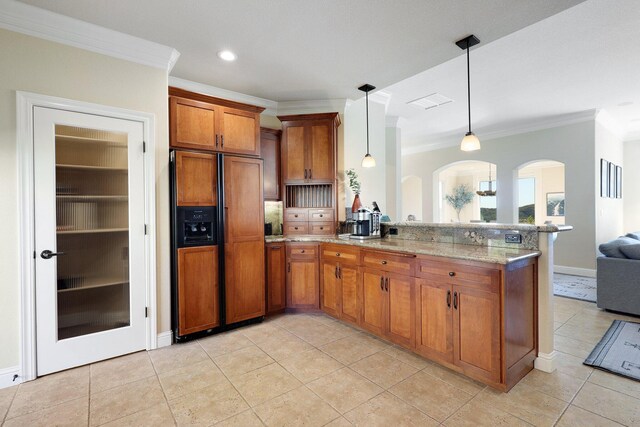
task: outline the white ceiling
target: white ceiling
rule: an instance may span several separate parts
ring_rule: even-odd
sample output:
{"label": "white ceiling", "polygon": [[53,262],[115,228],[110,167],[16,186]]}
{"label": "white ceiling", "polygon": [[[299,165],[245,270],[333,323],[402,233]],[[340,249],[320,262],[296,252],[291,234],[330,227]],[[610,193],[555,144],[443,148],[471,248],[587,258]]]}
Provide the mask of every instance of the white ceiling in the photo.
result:
{"label": "white ceiling", "polygon": [[[399,0],[228,0],[206,1],[182,0],[22,0],[27,3],[95,24],[175,48],[182,54],[170,75],[177,77],[275,101],[345,98],[357,99],[362,95],[356,88],[366,81],[380,88],[385,87],[458,56],[462,53],[453,42],[473,32],[485,43],[498,39],[577,4],[583,0]],[[224,63],[215,56],[220,49],[231,49],[239,56],[235,63]],[[451,91],[450,96],[461,98]]]}

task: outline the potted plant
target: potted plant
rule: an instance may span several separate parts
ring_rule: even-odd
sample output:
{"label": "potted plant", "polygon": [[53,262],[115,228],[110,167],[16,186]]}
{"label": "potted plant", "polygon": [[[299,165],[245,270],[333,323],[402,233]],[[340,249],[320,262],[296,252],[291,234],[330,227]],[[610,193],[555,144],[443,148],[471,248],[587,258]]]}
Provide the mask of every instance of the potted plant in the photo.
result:
{"label": "potted plant", "polygon": [[358,180],[358,175],[353,168],[346,170],[346,174],[349,179],[349,186],[351,190],[355,195],[353,204],[352,205],[352,212],[357,212],[362,206],[359,195],[360,193],[361,184]]}
{"label": "potted plant", "polygon": [[465,206],[472,202],[474,195],[473,191],[465,184],[461,184],[453,188],[453,194],[449,194],[445,196],[445,199],[449,205],[451,205],[456,212],[457,216],[458,222],[460,222],[460,213]]}

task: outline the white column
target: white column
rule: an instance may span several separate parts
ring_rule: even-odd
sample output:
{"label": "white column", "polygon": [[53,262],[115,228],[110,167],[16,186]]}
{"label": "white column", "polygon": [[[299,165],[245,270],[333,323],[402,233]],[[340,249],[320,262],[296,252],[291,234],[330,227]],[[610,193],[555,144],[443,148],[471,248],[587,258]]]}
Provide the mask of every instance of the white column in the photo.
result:
{"label": "white column", "polygon": [[553,372],[556,368],[556,361],[557,353],[554,348],[554,323],[553,268],[553,252],[554,240],[558,233],[551,233],[539,232],[539,248],[542,254],[538,259],[538,356],[535,360],[534,365],[536,369],[546,372]]}
{"label": "white column", "polygon": [[402,207],[401,170],[401,129],[397,126],[399,117],[393,116],[387,116],[385,122],[386,126],[385,131],[385,165],[386,197],[386,206],[382,206],[382,211],[390,217],[392,221],[400,221]]}

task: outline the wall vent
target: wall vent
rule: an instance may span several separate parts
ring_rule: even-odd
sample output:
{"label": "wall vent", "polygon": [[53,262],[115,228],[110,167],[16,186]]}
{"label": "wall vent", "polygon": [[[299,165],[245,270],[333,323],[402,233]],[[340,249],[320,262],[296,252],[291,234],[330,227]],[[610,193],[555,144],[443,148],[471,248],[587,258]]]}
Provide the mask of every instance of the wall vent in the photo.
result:
{"label": "wall vent", "polygon": [[407,102],[408,105],[412,105],[426,110],[444,105],[453,102],[453,100],[441,94],[437,93],[435,93]]}

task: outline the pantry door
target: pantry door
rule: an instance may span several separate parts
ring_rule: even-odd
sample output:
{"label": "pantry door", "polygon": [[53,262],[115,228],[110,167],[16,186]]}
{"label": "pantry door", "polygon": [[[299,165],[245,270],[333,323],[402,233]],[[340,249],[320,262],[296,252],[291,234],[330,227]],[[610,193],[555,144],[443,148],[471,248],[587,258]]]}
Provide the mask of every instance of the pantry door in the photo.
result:
{"label": "pantry door", "polygon": [[145,313],[146,299],[144,222],[145,214],[143,123],[139,122],[41,107],[33,107],[34,165],[36,333],[37,376],[136,351],[146,349],[146,330]]}

